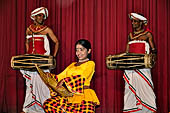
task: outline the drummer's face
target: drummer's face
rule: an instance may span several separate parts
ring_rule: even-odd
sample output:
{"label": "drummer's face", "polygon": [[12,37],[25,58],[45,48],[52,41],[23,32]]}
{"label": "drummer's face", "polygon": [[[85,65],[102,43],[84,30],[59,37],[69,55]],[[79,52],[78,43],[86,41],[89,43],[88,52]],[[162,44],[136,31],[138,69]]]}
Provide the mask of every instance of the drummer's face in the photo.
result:
{"label": "drummer's face", "polygon": [[133,19],[132,22],[132,27],[134,28],[138,28],[142,25],[141,24],[140,20],[136,19]]}
{"label": "drummer's face", "polygon": [[35,21],[39,24],[43,24],[44,20],[44,14],[41,13],[41,14],[36,15],[35,17]]}
{"label": "drummer's face", "polygon": [[76,47],[76,55],[80,62],[81,61],[88,59],[87,56],[90,52],[91,49],[87,50],[86,48],[79,44],[77,44]]}

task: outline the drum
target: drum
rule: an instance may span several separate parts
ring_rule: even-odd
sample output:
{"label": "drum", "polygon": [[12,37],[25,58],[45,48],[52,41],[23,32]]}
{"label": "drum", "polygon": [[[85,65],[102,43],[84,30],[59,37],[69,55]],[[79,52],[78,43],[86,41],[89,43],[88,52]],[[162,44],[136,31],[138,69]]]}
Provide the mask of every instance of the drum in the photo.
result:
{"label": "drum", "polygon": [[11,58],[11,67],[14,69],[21,69],[25,70],[34,71],[36,70],[35,64],[36,64],[42,69],[54,69],[56,66],[56,62],[54,58],[53,57],[53,56],[44,55],[36,54],[26,54],[22,55],[14,56]]}
{"label": "drum", "polygon": [[155,58],[153,54],[146,54],[130,53],[121,53],[123,54],[111,55],[107,56],[106,59],[106,64],[108,69],[138,69],[147,68],[151,68],[153,67],[155,63],[155,59],[153,58]]}

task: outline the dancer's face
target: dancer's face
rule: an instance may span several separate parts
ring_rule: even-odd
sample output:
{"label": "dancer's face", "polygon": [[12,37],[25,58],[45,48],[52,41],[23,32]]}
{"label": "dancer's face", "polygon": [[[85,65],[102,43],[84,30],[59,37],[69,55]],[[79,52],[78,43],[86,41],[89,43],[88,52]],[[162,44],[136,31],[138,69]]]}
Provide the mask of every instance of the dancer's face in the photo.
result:
{"label": "dancer's face", "polygon": [[80,62],[81,61],[88,59],[87,57],[89,53],[90,55],[91,49],[87,50],[86,48],[79,44],[77,44],[76,47],[76,55]]}

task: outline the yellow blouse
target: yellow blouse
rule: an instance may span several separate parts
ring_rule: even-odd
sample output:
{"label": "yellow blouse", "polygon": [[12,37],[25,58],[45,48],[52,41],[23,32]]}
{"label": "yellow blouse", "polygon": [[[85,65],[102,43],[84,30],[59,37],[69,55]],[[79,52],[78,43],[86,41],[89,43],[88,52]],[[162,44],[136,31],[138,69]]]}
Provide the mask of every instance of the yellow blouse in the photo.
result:
{"label": "yellow blouse", "polygon": [[[90,86],[90,82],[95,71],[94,72],[95,68],[95,64],[94,61],[88,61],[78,66],[75,66],[76,62],[74,62],[67,67],[63,72],[57,75],[58,81],[59,81],[67,77],[75,76],[76,75],[80,75],[84,78],[85,78],[84,86]],[[100,103],[98,99],[94,90],[90,89],[84,89],[83,94],[75,94],[71,97],[66,97],[68,98],[68,102],[71,103],[81,103],[82,100],[88,101],[92,101],[93,102],[97,105],[101,104]]]}
{"label": "yellow blouse", "polygon": [[79,66],[75,66],[76,62],[74,62],[67,67],[63,72],[58,75],[57,74],[58,80],[59,81],[64,78],[72,76],[79,75],[83,76],[85,79],[86,77],[85,86],[90,86],[90,82],[95,71],[94,72],[95,67],[95,63],[93,61],[89,61],[87,62],[86,62],[82,64]]}

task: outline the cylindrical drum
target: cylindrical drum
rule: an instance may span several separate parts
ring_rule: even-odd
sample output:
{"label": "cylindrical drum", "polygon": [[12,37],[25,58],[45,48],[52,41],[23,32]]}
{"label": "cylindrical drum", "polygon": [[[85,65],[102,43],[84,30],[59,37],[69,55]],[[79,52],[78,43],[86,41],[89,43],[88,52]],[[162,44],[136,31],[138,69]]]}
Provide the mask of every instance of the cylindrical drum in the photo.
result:
{"label": "cylindrical drum", "polygon": [[111,55],[107,56],[106,59],[106,64],[108,69],[138,69],[147,68],[151,68],[153,67],[155,63],[153,54],[145,54],[129,53],[121,53],[123,54]]}
{"label": "cylindrical drum", "polygon": [[56,66],[56,62],[54,58],[53,57],[53,56],[48,55],[32,54],[25,54],[23,55],[13,56],[11,60],[11,67],[14,69],[21,69],[25,70],[34,71],[36,70],[35,64],[36,64],[42,69],[54,69]]}

